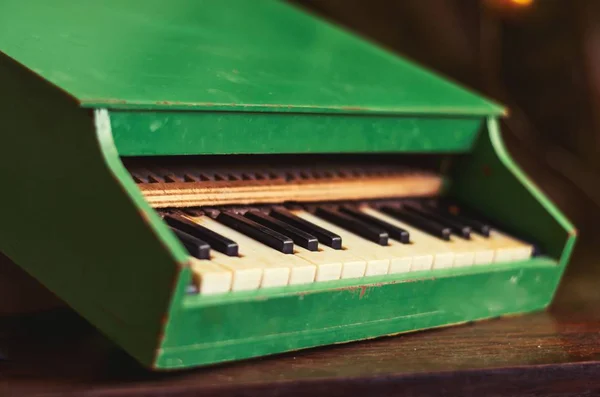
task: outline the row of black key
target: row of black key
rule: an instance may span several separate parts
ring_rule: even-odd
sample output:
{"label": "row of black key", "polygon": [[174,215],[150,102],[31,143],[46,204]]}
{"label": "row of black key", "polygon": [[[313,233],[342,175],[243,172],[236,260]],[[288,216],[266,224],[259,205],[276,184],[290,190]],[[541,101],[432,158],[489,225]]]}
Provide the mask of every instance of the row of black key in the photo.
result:
{"label": "row of black key", "polygon": [[378,227],[385,231],[389,236],[389,237],[398,241],[404,244],[408,244],[410,241],[410,236],[409,232],[401,228],[384,221],[380,219],[367,214],[355,208],[347,206],[343,206],[340,210],[374,227]]}
{"label": "row of black key", "polygon": [[337,250],[342,249],[342,240],[340,236],[321,227],[303,219],[283,209],[274,209],[270,211],[270,215],[273,217],[312,235],[317,239],[319,243],[323,244]]}
{"label": "row of black key", "polygon": [[244,234],[260,242],[285,254],[293,254],[294,245],[293,240],[282,234],[249,218],[250,213],[247,213],[247,216],[243,216],[239,214],[227,212],[222,212],[217,216],[216,220],[235,230]]}
{"label": "row of black key", "polygon": [[[231,212],[220,212],[215,219],[225,225],[285,254],[293,254],[295,244],[311,251],[317,251],[319,242],[334,249],[342,249],[342,241],[340,236],[301,218],[282,208],[275,208],[266,213],[255,210],[248,211],[243,215]],[[382,212],[438,238],[449,240],[452,233],[468,240],[472,231],[487,237],[491,229],[489,225],[467,217],[453,213],[447,209],[425,204],[420,206],[405,203],[399,206],[384,206],[377,208]],[[343,205],[338,207],[320,206],[315,209],[315,215],[379,245],[386,246],[390,238],[405,244],[410,243],[410,236],[408,231],[365,213],[355,207]],[[177,230],[177,235],[191,254],[201,259],[207,259],[211,248],[230,256],[238,256],[238,244],[218,234],[183,217],[176,215],[166,215],[165,219],[170,226]]]}
{"label": "row of black key", "polygon": [[388,240],[389,236],[387,232],[379,227],[372,225],[343,212],[329,208],[319,207],[316,211],[316,215],[351,232],[380,245],[388,245]]}
{"label": "row of black key", "polygon": [[271,229],[285,236],[287,236],[296,244],[311,251],[318,251],[318,241],[316,237],[292,225],[287,224],[283,221],[261,212],[257,211],[250,211],[246,213],[246,217]]}
{"label": "row of black key", "polygon": [[[231,212],[222,212],[217,215],[216,220],[221,223],[285,254],[293,254],[294,243],[311,251],[317,251],[319,242],[334,249],[342,249],[341,237],[327,230],[302,219],[283,209],[272,209],[268,215],[258,211],[249,211],[244,215]],[[210,247],[229,256],[238,256],[238,247],[237,243],[179,215],[165,215],[164,219],[175,232],[190,254],[200,259],[208,259]]]}

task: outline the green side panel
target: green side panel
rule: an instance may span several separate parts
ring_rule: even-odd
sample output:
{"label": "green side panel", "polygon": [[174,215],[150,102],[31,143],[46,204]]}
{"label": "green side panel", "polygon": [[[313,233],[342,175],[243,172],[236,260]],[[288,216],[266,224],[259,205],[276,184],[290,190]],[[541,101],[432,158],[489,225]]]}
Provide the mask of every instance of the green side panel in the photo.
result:
{"label": "green side panel", "polygon": [[560,212],[555,206],[512,160],[503,143],[497,119],[489,118],[472,154],[465,157],[456,164],[449,195],[456,197],[503,226],[508,231],[538,244],[544,253],[560,260],[561,264],[566,265],[574,244],[577,232],[575,228]]}
{"label": "green side panel", "polygon": [[538,258],[527,262],[496,266],[492,268],[481,267],[441,270],[407,276],[390,283],[390,277],[380,277],[361,285],[345,286],[339,281],[315,291],[295,291],[290,288],[217,302],[198,299],[191,297],[172,313],[170,326],[155,368],[172,369],[196,365],[203,365],[374,337],[393,334],[542,309],[549,303],[560,275],[560,269],[553,260]]}
{"label": "green side panel", "polygon": [[465,152],[471,149],[485,119],[476,117],[420,117],[376,115],[360,115],[288,113],[214,112],[169,111],[144,112],[130,111],[111,111],[110,116],[114,140],[120,155],[128,156],[135,155],[229,154],[236,153],[332,153],[355,152]]}
{"label": "green side panel", "polygon": [[[0,232],[0,250],[42,283],[144,364],[151,366],[162,332],[161,327],[180,269],[179,263],[187,257],[166,231],[150,226],[157,216],[141,200],[133,183],[120,163],[107,128],[100,128],[97,136],[93,111],[79,108],[74,100],[25,70],[8,58],[0,54],[0,119],[2,123],[2,143],[0,147],[0,178],[5,190],[0,196],[0,206],[3,210]],[[131,185],[120,183],[116,178],[121,178]]]}
{"label": "green side panel", "polygon": [[271,0],[170,0],[121,0],[83,1],[61,0],[3,0],[0,4],[0,50],[73,96],[85,106],[119,108],[155,109],[162,108],[247,111],[308,112],[370,112],[424,114],[485,115],[503,113],[502,108],[411,63],[285,3]]}

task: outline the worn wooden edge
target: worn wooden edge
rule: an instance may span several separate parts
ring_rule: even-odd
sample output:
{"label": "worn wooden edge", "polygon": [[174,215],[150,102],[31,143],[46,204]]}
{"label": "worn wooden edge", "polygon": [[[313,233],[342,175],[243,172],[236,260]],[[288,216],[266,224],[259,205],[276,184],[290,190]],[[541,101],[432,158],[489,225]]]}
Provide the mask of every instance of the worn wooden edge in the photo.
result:
{"label": "worn wooden edge", "polygon": [[316,181],[301,181],[290,183],[280,180],[269,183],[251,184],[246,181],[201,183],[192,182],[184,183],[143,183],[138,185],[147,202],[155,208],[238,204],[279,203],[287,201],[326,201],[400,197],[431,196],[439,194],[442,186],[442,179],[439,175],[414,174],[410,175],[384,177],[343,179],[345,180],[327,179]]}

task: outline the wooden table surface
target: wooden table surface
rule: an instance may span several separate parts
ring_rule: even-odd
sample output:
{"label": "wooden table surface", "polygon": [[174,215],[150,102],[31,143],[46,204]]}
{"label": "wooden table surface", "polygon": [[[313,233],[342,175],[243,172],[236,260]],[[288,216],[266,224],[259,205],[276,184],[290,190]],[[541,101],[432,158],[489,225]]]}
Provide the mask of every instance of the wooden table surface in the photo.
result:
{"label": "wooden table surface", "polygon": [[446,396],[483,395],[600,395],[600,249],[596,249],[593,242],[582,241],[577,247],[574,258],[550,311],[343,345],[322,348],[206,368],[173,373],[152,373],[143,369],[76,315],[66,309],[25,316],[0,317],[0,353],[5,357],[0,362],[0,396],[60,395],[123,396],[265,395],[270,396],[319,395],[427,395]]}

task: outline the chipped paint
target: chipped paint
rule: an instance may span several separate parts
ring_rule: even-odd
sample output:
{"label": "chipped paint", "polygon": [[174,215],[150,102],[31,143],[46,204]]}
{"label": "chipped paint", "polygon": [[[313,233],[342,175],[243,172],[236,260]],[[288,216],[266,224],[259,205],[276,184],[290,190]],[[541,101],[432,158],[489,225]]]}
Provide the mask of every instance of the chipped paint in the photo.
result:
{"label": "chipped paint", "polygon": [[367,291],[367,287],[365,286],[361,286],[360,288],[360,292],[359,299],[362,299],[366,292]]}

